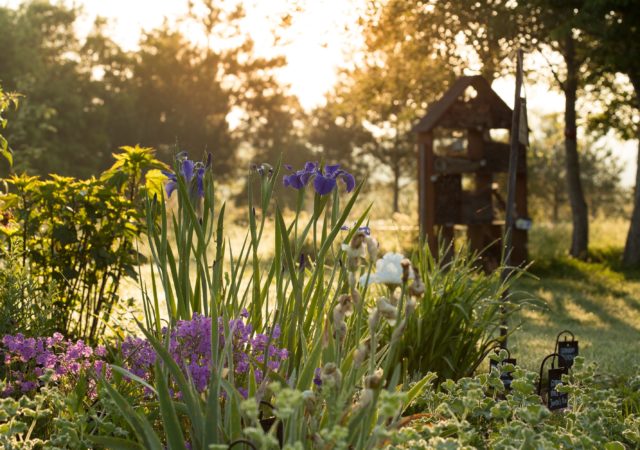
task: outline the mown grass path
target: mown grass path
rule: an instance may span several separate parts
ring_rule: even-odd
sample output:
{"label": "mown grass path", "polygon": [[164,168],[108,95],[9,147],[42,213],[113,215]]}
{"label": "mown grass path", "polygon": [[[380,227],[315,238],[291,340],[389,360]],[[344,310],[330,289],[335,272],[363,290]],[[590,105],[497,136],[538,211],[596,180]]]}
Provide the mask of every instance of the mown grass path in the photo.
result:
{"label": "mown grass path", "polygon": [[589,263],[564,257],[560,257],[534,264],[530,271],[537,279],[526,277],[518,282],[517,288],[538,298],[545,305],[540,309],[529,309],[522,312],[520,329],[510,338],[509,346],[519,363],[531,370],[537,371],[542,358],[553,351],[556,335],[565,328],[571,330],[580,342],[580,354],[590,361],[597,361],[602,372],[616,376],[633,374],[640,372],[640,270],[623,270],[619,264],[619,251],[609,251],[594,255]]}

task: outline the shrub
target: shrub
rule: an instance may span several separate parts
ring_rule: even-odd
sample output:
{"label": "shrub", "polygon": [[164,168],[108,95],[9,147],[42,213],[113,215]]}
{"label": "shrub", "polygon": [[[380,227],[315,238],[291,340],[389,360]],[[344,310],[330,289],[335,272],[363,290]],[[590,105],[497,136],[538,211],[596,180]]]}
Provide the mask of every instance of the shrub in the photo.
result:
{"label": "shrub", "polygon": [[141,210],[140,197],[154,191],[156,171],[161,164],[153,158],[151,149],[124,147],[122,153],[115,155],[116,163],[98,179],[79,180],[55,175],[46,180],[25,175],[13,176],[7,180],[12,190],[2,196],[2,211],[11,221],[4,228],[7,236],[4,241],[5,253],[19,252],[21,264],[30,277],[36,280],[45,294],[55,292],[52,305],[56,312],[55,328],[66,335],[84,338],[92,342],[103,334],[110,317],[119,304],[118,288],[123,277],[136,277],[135,267],[140,260],[133,244],[144,230]]}

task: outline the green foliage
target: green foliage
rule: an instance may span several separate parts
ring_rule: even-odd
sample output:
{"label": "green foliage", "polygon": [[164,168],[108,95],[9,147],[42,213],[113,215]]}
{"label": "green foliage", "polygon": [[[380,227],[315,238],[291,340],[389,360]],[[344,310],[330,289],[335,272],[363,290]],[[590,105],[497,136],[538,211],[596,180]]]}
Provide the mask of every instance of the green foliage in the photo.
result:
{"label": "green foliage", "polygon": [[579,449],[602,448],[636,448],[640,443],[639,438],[640,415],[625,413],[620,407],[623,402],[623,392],[598,384],[595,375],[595,365],[584,365],[584,358],[578,357],[570,376],[563,377],[563,383],[558,389],[569,394],[569,409],[553,413],[540,403],[540,398],[535,394],[537,374],[519,368],[500,366],[502,370],[513,371],[512,391],[505,392],[497,370],[471,378],[463,378],[456,383],[451,381],[442,384],[439,390],[430,390],[413,404],[416,410],[424,411],[423,415],[409,422],[407,427],[392,436],[390,449],[449,448],[509,449],[514,448],[572,448]]}
{"label": "green foliage", "polygon": [[[568,213],[568,200],[566,192],[566,173],[563,126],[557,115],[551,115],[546,117],[540,132],[534,134],[528,161],[530,195],[529,200],[533,212],[538,220],[557,222]],[[603,216],[607,217],[626,216],[628,205],[629,192],[621,186],[621,177],[624,168],[605,144],[596,141],[591,136],[580,141],[581,179],[589,209],[593,217]]]}
{"label": "green foliage", "polygon": [[[105,388],[136,437],[127,445],[159,448],[166,443],[178,449],[186,439],[194,449],[205,449],[212,445],[228,444],[237,439],[249,439],[263,448],[277,448],[276,431],[281,425],[283,442],[291,446],[348,448],[366,448],[376,445],[399,419],[401,412],[436,376],[428,372],[414,385],[402,384],[397,364],[400,339],[411,311],[406,304],[406,288],[399,299],[398,320],[389,322],[381,317],[372,301],[367,300],[365,287],[349,286],[348,261],[341,240],[350,241],[365,216],[357,217],[355,229],[346,233],[341,230],[357,201],[361,186],[357,186],[343,207],[338,189],[325,196],[313,195],[313,215],[305,223],[299,214],[306,199],[304,190],[299,191],[296,214],[291,221],[286,221],[278,205],[271,206],[274,187],[280,183],[279,167],[262,166],[250,174],[248,229],[243,247],[236,253],[226,242],[223,228],[225,207],[214,204],[212,171],[203,163],[204,169],[202,198],[193,195],[198,183],[177,175],[177,209],[172,213],[163,201],[149,200],[147,214],[150,248],[155,262],[151,288],[145,287],[145,323],[141,328],[159,356],[153,379],[158,402],[151,415],[159,418],[155,422],[139,413],[135,399],[129,399],[107,383]],[[164,292],[170,326],[197,313],[216,318],[220,315],[225,336],[223,349],[213,344],[209,388],[202,396],[172,359],[162,340],[159,292]],[[248,320],[256,331],[270,335],[277,325],[281,328],[280,342],[290,351],[287,361],[276,372],[263,365],[264,380],[258,384],[250,374],[247,401],[240,396],[234,371],[229,319],[237,317],[244,307],[248,309]],[[273,211],[276,230],[273,258],[266,263],[258,253],[269,211]],[[265,430],[261,426],[258,413],[260,400],[272,402],[277,425]],[[182,394],[179,402],[169,392],[167,382],[169,375]],[[175,242],[170,242],[166,229],[169,222],[173,222]],[[217,342],[217,328],[213,327],[212,341]],[[321,389],[314,385],[314,377],[321,379]],[[252,190],[257,185],[256,205]],[[175,173],[182,174],[180,163]],[[366,263],[369,270],[375,259]]]}
{"label": "green foliage", "polygon": [[6,89],[24,94],[20,110],[12,116],[6,134],[20,158],[15,159],[17,168],[38,176],[53,173],[84,178],[98,173],[110,165],[110,150],[131,142],[142,142],[157,149],[160,159],[169,161],[176,146],[196,153],[215,148],[218,161],[216,168],[219,175],[234,175],[241,145],[269,157],[280,151],[293,154],[305,149],[300,139],[301,131],[293,119],[302,114],[296,99],[287,93],[275,75],[275,71],[285,63],[283,57],[257,57],[253,43],[239,27],[243,17],[242,9],[230,13],[228,1],[223,5],[210,1],[191,2],[192,12],[179,21],[196,33],[201,32],[207,43],[191,41],[181,26],[165,24],[142,34],[137,52],[127,52],[108,36],[108,23],[99,17],[86,37],[76,34],[76,26],[83,13],[77,8],[50,1],[29,0],[16,7],[0,7],[0,79]]}
{"label": "green foliage", "polygon": [[[100,434],[111,434],[122,438],[128,436],[128,431],[119,425],[117,419],[112,422],[112,413],[116,411],[108,396],[103,394],[93,399],[88,394],[89,385],[83,377],[69,389],[62,389],[48,381],[50,374],[46,373],[41,377],[46,384],[33,396],[22,396],[18,398],[7,397],[0,399],[0,447],[7,450],[37,449],[56,450],[68,449],[73,450],[87,450],[95,448],[93,437]],[[5,388],[0,381],[0,389]]]}
{"label": "green foliage", "polygon": [[12,189],[2,197],[4,215],[11,218],[9,226],[4,227],[7,236],[3,243],[6,248],[19,253],[22,265],[29,275],[38,281],[42,294],[55,293],[52,303],[55,327],[68,336],[96,340],[102,335],[112,314],[121,306],[117,288],[124,277],[135,277],[139,256],[134,246],[135,240],[144,230],[139,195],[147,195],[145,172],[162,166],[154,159],[151,149],[126,147],[117,158],[116,164],[99,179],[80,180],[54,175],[46,180],[26,175],[16,175],[6,180]]}
{"label": "green foliage", "polygon": [[[5,113],[10,107],[12,105],[17,108],[18,104],[18,96],[15,94],[3,92],[2,86],[0,86],[0,130],[6,128],[7,120],[3,117]],[[6,139],[1,133],[0,136],[0,153],[8,162],[11,167],[13,164],[13,153],[10,148]]]}
{"label": "green foliage", "polygon": [[409,321],[401,340],[400,355],[409,376],[420,376],[428,371],[437,373],[439,380],[456,379],[473,374],[490,350],[498,344],[496,338],[503,320],[507,321],[512,331],[518,326],[511,318],[528,302],[526,296],[514,297],[509,291],[520,274],[516,273],[505,282],[500,280],[501,270],[486,274],[479,265],[476,257],[463,248],[452,253],[451,261],[443,262],[444,257],[435,258],[426,246],[417,253],[417,269],[424,280],[425,292],[419,300],[416,310]]}
{"label": "green foliage", "polygon": [[[56,311],[53,307],[53,299],[57,297],[55,291],[44,288],[28,271],[21,263],[21,256],[14,250],[4,254],[0,268],[0,335],[20,333],[31,336],[41,336],[50,335],[55,329],[55,322]],[[18,241],[16,247],[21,246]]]}

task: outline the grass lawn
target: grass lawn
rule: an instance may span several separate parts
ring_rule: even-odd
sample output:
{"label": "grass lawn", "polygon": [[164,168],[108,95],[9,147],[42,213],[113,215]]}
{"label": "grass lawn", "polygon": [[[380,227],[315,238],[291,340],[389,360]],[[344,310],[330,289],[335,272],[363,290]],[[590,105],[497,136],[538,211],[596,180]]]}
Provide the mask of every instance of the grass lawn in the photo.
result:
{"label": "grass lawn", "polygon": [[544,356],[553,352],[556,335],[565,328],[571,330],[580,342],[580,354],[590,361],[597,361],[602,372],[617,375],[628,375],[640,372],[640,270],[623,270],[619,265],[621,250],[609,247],[609,250],[593,251],[589,262],[578,261],[567,257],[557,256],[534,264],[530,271],[537,279],[531,277],[519,280],[517,288],[540,299],[544,305],[543,309],[525,311],[519,316],[523,323],[510,340],[509,347],[520,364],[537,372]]}

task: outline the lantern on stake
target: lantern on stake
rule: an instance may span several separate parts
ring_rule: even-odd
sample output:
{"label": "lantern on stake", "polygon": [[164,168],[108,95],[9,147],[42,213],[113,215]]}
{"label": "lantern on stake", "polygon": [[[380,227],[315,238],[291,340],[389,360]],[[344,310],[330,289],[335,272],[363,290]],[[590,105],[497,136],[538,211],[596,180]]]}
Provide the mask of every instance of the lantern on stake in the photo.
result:
{"label": "lantern on stake", "polygon": [[[579,344],[572,332],[568,330],[564,330],[557,335],[555,347],[555,352],[562,356],[562,359],[558,362],[561,366],[570,369],[573,365],[575,357],[579,355]],[[571,335],[571,340],[569,340],[567,335]],[[564,340],[560,340],[564,334]]]}
{"label": "lantern on stake", "polygon": [[[568,407],[568,394],[559,392],[557,390],[558,384],[562,383],[562,375],[568,374],[568,369],[563,357],[557,353],[552,353],[543,359],[540,367],[538,387],[538,395],[542,397],[542,390],[543,372],[546,361],[552,358],[551,368],[548,370],[547,387],[547,405],[550,410],[556,410],[566,408]],[[555,361],[556,357],[559,359],[558,367],[555,367]]]}
{"label": "lantern on stake", "polygon": [[500,378],[506,390],[509,391],[511,390],[511,383],[513,380],[513,375],[511,371],[503,371],[498,368],[498,364],[504,365],[509,364],[516,365],[516,359],[511,357],[510,351],[506,348],[496,347],[495,352],[497,355],[501,350],[505,350],[507,353],[507,357],[501,360],[493,359],[493,358],[489,360],[490,370],[494,368],[500,371]]}

